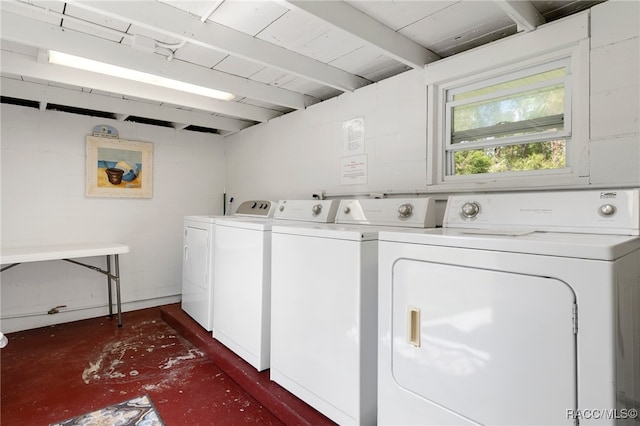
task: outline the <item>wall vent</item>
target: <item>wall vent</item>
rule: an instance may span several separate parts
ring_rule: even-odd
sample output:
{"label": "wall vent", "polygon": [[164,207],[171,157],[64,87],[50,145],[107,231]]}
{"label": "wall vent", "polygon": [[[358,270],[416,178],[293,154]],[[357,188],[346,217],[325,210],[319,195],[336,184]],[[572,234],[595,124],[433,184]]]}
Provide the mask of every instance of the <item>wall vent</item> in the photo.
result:
{"label": "wall vent", "polygon": [[99,117],[103,118],[116,119],[115,114],[96,110],[81,108],[49,103],[46,108],[48,110],[64,112],[77,114],[82,115]]}
{"label": "wall vent", "polygon": [[136,116],[129,116],[124,120],[127,121],[134,122],[138,123],[147,124],[163,127],[167,127],[172,128],[173,126],[171,122],[160,120]]}
{"label": "wall vent", "polygon": [[0,102],[3,103],[21,106],[30,107],[32,108],[39,109],[40,102],[36,101],[9,97],[4,96],[0,96]]}
{"label": "wall vent", "polygon": [[[58,104],[48,103],[45,108],[48,110],[104,118],[117,120],[117,115],[114,113],[89,109],[75,107]],[[4,96],[0,96],[0,103],[32,108],[36,109],[40,109],[41,102],[32,100]],[[128,116],[124,121],[169,128],[175,128],[172,122],[136,116]],[[183,130],[214,134],[221,134],[218,129],[193,125],[188,125]]]}
{"label": "wall vent", "polygon": [[188,125],[184,130],[188,130],[193,131],[205,133],[219,134],[219,133],[218,129],[216,129],[205,127],[192,125]]}

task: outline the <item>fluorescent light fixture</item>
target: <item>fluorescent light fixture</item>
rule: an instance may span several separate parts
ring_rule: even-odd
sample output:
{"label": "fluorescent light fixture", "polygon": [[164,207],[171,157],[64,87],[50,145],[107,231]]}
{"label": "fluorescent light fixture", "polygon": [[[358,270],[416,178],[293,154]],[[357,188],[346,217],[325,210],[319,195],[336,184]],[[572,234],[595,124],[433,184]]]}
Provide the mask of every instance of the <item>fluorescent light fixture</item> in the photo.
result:
{"label": "fluorescent light fixture", "polygon": [[79,69],[122,78],[130,80],[154,85],[222,100],[230,100],[234,98],[233,94],[221,91],[150,74],[121,67],[68,54],[55,51],[49,51],[49,62],[55,64]]}

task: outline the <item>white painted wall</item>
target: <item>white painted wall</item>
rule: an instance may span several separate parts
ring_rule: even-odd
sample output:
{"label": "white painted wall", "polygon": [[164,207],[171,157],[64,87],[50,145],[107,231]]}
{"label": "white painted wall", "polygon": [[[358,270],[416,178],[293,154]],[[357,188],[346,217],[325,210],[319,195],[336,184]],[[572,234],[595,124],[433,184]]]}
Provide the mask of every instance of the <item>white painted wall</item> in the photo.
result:
{"label": "white painted wall", "polygon": [[[181,292],[182,221],[186,214],[221,214],[225,171],[224,148],[221,136],[184,131],[57,112],[45,111],[3,104],[1,111],[1,189],[1,238],[3,247],[72,242],[115,241],[130,245],[131,253],[120,256],[123,301],[127,310],[177,301]],[[61,261],[22,264],[2,273],[0,327],[4,333],[17,330],[107,314],[106,278],[96,272]],[[108,124],[118,129],[122,139],[152,142],[154,150],[153,199],[85,198],[85,138],[98,124]],[[45,315],[49,309],[59,305],[67,305],[58,315]],[[88,263],[104,266],[104,257],[87,259]]]}
{"label": "white painted wall", "polygon": [[591,68],[590,115],[591,119],[590,140],[590,176],[592,184],[619,185],[624,184],[640,186],[640,17],[640,1],[607,1],[592,9],[591,22]]}
{"label": "white painted wall", "polygon": [[[297,112],[245,130],[226,139],[228,168],[227,191],[239,201],[260,196],[274,199],[311,197],[311,193],[324,189],[329,195],[338,194],[383,193],[427,191],[426,172],[428,165],[426,150],[426,90],[422,71],[417,69]],[[639,2],[612,0],[592,8],[591,25],[592,29],[590,101],[591,117],[589,148],[589,186],[640,186],[640,131],[639,127],[640,73]],[[365,117],[365,149],[368,159],[368,180],[367,184],[343,185],[340,181],[340,165],[343,154],[342,123],[358,116]]]}
{"label": "white painted wall", "polygon": [[[263,197],[276,200],[286,198],[310,198],[311,194],[322,190],[331,194],[406,191],[424,190],[426,181],[426,88],[422,71],[411,71],[307,108],[247,129],[226,139],[226,152],[228,160],[227,193],[239,200]],[[341,184],[341,164],[344,156],[343,123],[357,117],[364,117],[365,137],[365,151],[368,162],[368,178],[366,184]]]}

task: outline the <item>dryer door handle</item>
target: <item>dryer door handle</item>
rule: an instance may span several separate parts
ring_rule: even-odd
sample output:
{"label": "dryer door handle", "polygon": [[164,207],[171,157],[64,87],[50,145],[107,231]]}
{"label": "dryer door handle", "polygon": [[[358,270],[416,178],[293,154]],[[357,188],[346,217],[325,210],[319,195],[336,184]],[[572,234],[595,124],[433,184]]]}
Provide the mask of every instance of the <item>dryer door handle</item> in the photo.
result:
{"label": "dryer door handle", "polygon": [[416,347],[420,347],[420,309],[413,307],[408,307],[407,312],[407,339],[408,343]]}

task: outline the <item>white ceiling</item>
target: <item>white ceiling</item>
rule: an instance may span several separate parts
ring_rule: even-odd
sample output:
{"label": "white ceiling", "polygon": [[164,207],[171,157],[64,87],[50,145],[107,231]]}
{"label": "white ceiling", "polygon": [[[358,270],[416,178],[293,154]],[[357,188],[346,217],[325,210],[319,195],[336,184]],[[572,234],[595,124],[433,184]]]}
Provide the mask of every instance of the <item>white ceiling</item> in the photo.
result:
{"label": "white ceiling", "polygon": [[[291,1],[279,0],[217,0],[73,1],[1,0],[0,5],[1,60],[0,64],[2,101],[46,109],[54,109],[226,135],[401,73],[522,31],[533,31],[538,26],[589,8],[603,0],[528,1],[522,0],[452,0],[448,1],[358,0]],[[233,93],[235,97],[228,102],[60,66],[48,63],[49,49]]]}

